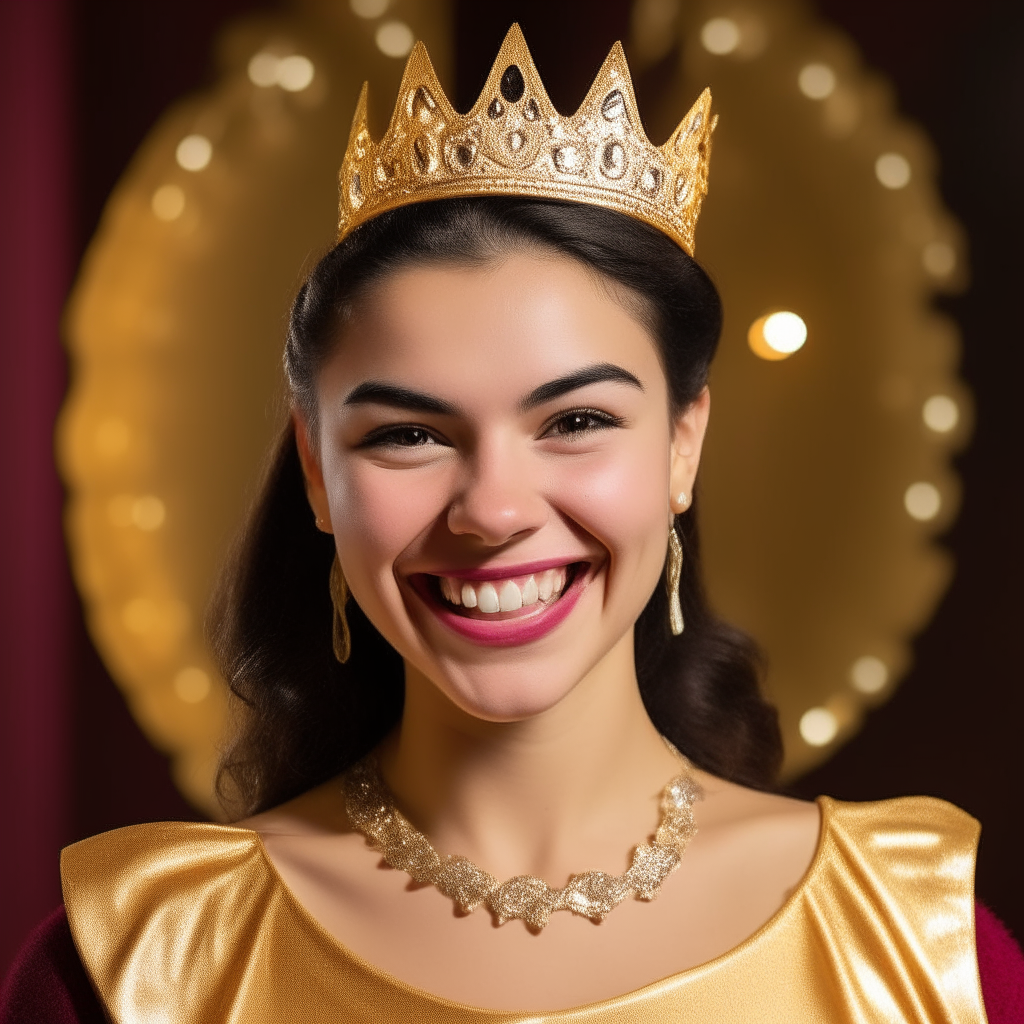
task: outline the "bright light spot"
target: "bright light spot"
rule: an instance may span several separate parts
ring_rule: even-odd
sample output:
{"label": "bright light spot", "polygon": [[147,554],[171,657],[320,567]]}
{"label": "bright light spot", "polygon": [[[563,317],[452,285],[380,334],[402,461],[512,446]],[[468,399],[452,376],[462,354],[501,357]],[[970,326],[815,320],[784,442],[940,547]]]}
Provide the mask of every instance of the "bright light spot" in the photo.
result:
{"label": "bright light spot", "polygon": [[875,164],[876,177],[885,188],[896,190],[904,187],[911,181],[911,168],[907,159],[899,153],[888,152],[878,157]]}
{"label": "bright light spot", "polygon": [[716,55],[723,55],[733,52],[739,45],[741,38],[740,30],[736,22],[731,19],[722,17],[712,19],[705,23],[701,31],[701,41],[705,49],[709,52]]}
{"label": "bright light spot", "polygon": [[872,1019],[888,1021],[889,1022],[898,1021],[903,1012],[896,1002],[887,984],[868,964],[854,953],[851,958],[859,993],[864,997],[866,1002],[873,1010]]}
{"label": "bright light spot", "polygon": [[197,667],[191,666],[183,669],[174,677],[174,690],[179,699],[186,703],[198,703],[204,700],[210,693],[211,683],[209,676],[205,671]]}
{"label": "bright light spot", "polygon": [[159,625],[160,617],[160,611],[152,600],[140,597],[128,602],[122,610],[122,620],[125,626],[133,633],[143,635],[152,631]]}
{"label": "bright light spot", "polygon": [[125,421],[119,418],[113,417],[105,420],[97,427],[94,440],[97,452],[104,457],[115,457],[122,454],[127,450],[130,440],[130,429]]}
{"label": "bright light spot", "polygon": [[808,710],[801,716],[799,727],[801,735],[805,742],[812,746],[825,746],[834,739],[838,731],[838,722],[835,715],[825,707],[816,707]]}
{"label": "bright light spot", "polygon": [[144,597],[138,597],[126,603],[122,608],[121,619],[124,626],[131,632],[137,635],[162,642],[173,641],[180,638],[187,629],[191,618],[190,608],[179,600],[163,600],[159,601]]}
{"label": "bright light spot", "polygon": [[265,51],[257,52],[250,60],[247,69],[248,76],[251,82],[258,87],[267,88],[277,84],[280,62],[280,58],[273,54]]}
{"label": "bright light spot", "polygon": [[314,75],[314,65],[310,59],[297,53],[281,60],[278,67],[277,76],[277,81],[281,88],[291,92],[299,92],[307,88],[312,82]]}
{"label": "bright light spot", "polygon": [[379,17],[384,14],[389,5],[389,0],[350,0],[350,7],[354,14],[362,18],[371,19]]}
{"label": "bright light spot", "polygon": [[926,245],[922,252],[922,264],[927,272],[936,277],[947,277],[956,267],[956,252],[953,246],[946,242],[936,241]]}
{"label": "bright light spot", "polygon": [[162,221],[169,222],[175,220],[183,213],[185,206],[185,194],[181,187],[174,185],[165,185],[158,188],[153,194],[151,201],[151,207],[155,216]]}
{"label": "bright light spot", "polygon": [[938,433],[947,433],[955,428],[959,421],[959,409],[954,399],[945,395],[934,395],[927,399],[922,410],[923,420],[928,428]]}
{"label": "bright light spot", "polygon": [[208,165],[212,157],[213,148],[209,139],[199,134],[191,134],[182,139],[176,150],[176,158],[178,163],[183,169],[194,172],[202,170]]}
{"label": "bright light spot", "polygon": [[133,503],[132,510],[132,522],[141,530],[150,531],[158,529],[164,522],[166,515],[166,510],[163,502],[156,496],[148,495],[136,499]]}
{"label": "bright light spot", "polygon": [[806,341],[807,335],[807,328],[803,319],[793,312],[783,311],[772,314],[766,318],[762,330],[765,340],[769,347],[777,352],[789,355],[800,349]]}
{"label": "bright light spot", "polygon": [[825,64],[819,63],[811,63],[802,68],[798,77],[798,83],[800,90],[806,97],[816,100],[823,100],[832,94],[836,86],[836,76],[832,68]]}
{"label": "bright light spot", "polygon": [[407,56],[414,44],[415,40],[412,30],[404,22],[396,21],[390,21],[381,25],[376,32],[376,43],[379,49],[388,57],[399,58]]}
{"label": "bright light spot", "polygon": [[164,522],[166,515],[164,503],[157,497],[150,495],[139,497],[123,494],[112,498],[108,504],[108,517],[111,523],[118,527],[134,526],[142,530],[149,531],[158,529]]}
{"label": "bright light spot", "polygon": [[748,345],[755,354],[766,360],[775,361],[787,358],[802,347],[806,341],[807,335],[806,324],[796,313],[781,311],[760,318],[753,323],[748,331]]}
{"label": "bright light spot", "polygon": [[923,849],[934,848],[942,842],[942,838],[938,833],[922,830],[907,831],[876,832],[871,839],[872,845],[879,848],[888,849]]}
{"label": "bright light spot", "polygon": [[855,689],[862,693],[873,694],[880,692],[888,682],[889,674],[887,666],[879,658],[872,656],[864,656],[857,659],[851,667],[850,674],[851,683]]}
{"label": "bright light spot", "polygon": [[[972,997],[977,990],[978,982],[977,961],[972,950],[971,954],[960,954],[951,959],[951,966],[939,975],[939,984],[950,1000],[955,1002]],[[903,1012],[897,1008],[897,1013]]]}
{"label": "bright light spot", "polygon": [[937,488],[929,482],[916,482],[907,488],[904,497],[904,503],[907,513],[913,518],[920,521],[927,521],[933,519],[939,513],[941,506],[941,496]]}

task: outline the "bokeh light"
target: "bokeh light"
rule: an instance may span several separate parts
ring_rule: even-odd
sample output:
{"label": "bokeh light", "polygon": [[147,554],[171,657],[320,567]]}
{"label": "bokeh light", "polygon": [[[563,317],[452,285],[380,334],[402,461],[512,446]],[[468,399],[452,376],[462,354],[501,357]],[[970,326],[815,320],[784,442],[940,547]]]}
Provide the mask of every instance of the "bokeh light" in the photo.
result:
{"label": "bokeh light", "polygon": [[778,311],[760,318],[753,323],[748,331],[748,344],[752,351],[761,358],[771,361],[775,361],[787,358],[800,349],[805,344],[807,337],[807,327],[802,318],[795,313],[788,311]]}
{"label": "bokeh light", "polygon": [[305,90],[312,82],[315,75],[315,67],[309,58],[300,54],[292,54],[283,58],[267,51],[260,51],[250,59],[247,69],[248,77],[253,84],[262,88],[268,88],[276,85],[289,92],[299,92]]}
{"label": "bokeh light", "polygon": [[211,681],[207,672],[200,668],[193,666],[188,666],[176,674],[174,681],[174,690],[179,699],[186,703],[198,703],[202,701],[209,695],[211,688]]}
{"label": "bokeh light", "polygon": [[810,99],[819,100],[825,99],[834,92],[836,85],[836,75],[831,67],[822,63],[811,63],[802,68],[798,76],[798,85],[802,93]]}
{"label": "bokeh light", "polygon": [[736,50],[741,40],[741,35],[739,27],[732,19],[724,17],[716,17],[705,23],[701,31],[701,43],[707,51],[716,55],[726,55]]}
{"label": "bokeh light", "polygon": [[157,188],[153,194],[151,201],[151,207],[155,216],[162,221],[169,222],[174,220],[181,216],[186,206],[185,193],[179,185],[168,184]]}
{"label": "bokeh light", "polygon": [[896,190],[904,188],[911,181],[911,168],[909,162],[903,155],[892,152],[881,154],[877,159],[875,165],[875,173],[878,180],[883,186],[889,189]]}
{"label": "bokeh light", "polygon": [[908,487],[904,495],[904,505],[907,512],[914,519],[922,522],[934,519],[940,511],[942,502],[940,493],[933,483],[918,481]]}
{"label": "bokeh light", "polygon": [[378,29],[375,37],[378,48],[387,56],[395,58],[402,58],[407,56],[415,43],[413,32],[406,23],[399,21],[390,21],[381,25]]}
{"label": "bokeh light", "polygon": [[200,134],[190,134],[181,140],[176,149],[176,160],[179,166],[191,172],[197,172],[206,168],[211,161],[213,149],[212,144],[208,138]]}
{"label": "bokeh light", "polygon": [[874,656],[867,655],[859,658],[851,665],[850,678],[852,686],[858,691],[865,694],[876,694],[884,688],[889,678],[889,671],[885,663],[880,659]]}
{"label": "bokeh light", "polygon": [[807,744],[817,747],[824,746],[830,743],[837,736],[839,723],[834,713],[826,708],[822,707],[815,707],[806,711],[800,719],[799,729],[801,736]]}
{"label": "bokeh light", "polygon": [[114,416],[103,419],[97,427],[94,436],[95,451],[103,458],[115,458],[125,453],[131,441],[131,430],[127,423],[119,417]]}
{"label": "bokeh light", "polygon": [[258,87],[268,88],[277,84],[278,69],[280,64],[280,58],[274,54],[266,51],[262,51],[255,54],[250,60],[247,67],[247,73],[251,82]]}
{"label": "bokeh light", "polygon": [[389,0],[350,0],[350,8],[355,15],[367,19],[371,19],[379,17],[385,13],[389,6]]}
{"label": "bokeh light", "polygon": [[939,394],[929,397],[925,402],[922,409],[922,417],[926,426],[937,433],[947,433],[951,431],[957,426],[960,417],[959,408],[955,400],[946,395]]}
{"label": "bokeh light", "polygon": [[299,92],[305,90],[313,81],[315,70],[313,63],[309,58],[299,54],[294,54],[280,60],[277,71],[277,81],[281,88],[291,92]]}
{"label": "bokeh light", "polygon": [[110,499],[107,507],[109,519],[112,525],[119,527],[134,526],[145,531],[151,531],[160,528],[166,517],[166,510],[164,504],[158,497],[152,495],[138,496],[123,494]]}

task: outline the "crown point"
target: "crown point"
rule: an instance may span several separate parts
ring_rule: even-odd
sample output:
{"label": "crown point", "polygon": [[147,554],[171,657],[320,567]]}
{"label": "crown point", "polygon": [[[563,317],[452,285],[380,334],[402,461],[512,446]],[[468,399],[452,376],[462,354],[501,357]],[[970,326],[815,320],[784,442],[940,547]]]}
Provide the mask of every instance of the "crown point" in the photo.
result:
{"label": "crown point", "polygon": [[512,41],[516,41],[525,44],[525,37],[518,22],[513,22],[509,28],[504,39],[503,44]]}
{"label": "crown point", "polygon": [[360,91],[353,117],[348,144],[348,148],[351,149],[360,131],[366,126],[368,114],[368,103],[369,81],[364,81]]}
{"label": "crown point", "polygon": [[340,175],[339,241],[368,219],[400,206],[439,198],[492,194],[525,195],[592,203],[638,218],[663,231],[692,256],[694,230],[706,190],[711,136],[718,119],[711,112],[711,90],[703,91],[665,145],[657,148],[648,141],[640,119],[627,59],[620,41],[611,48],[578,112],[563,118],[550,102],[517,22],[510,26],[478,101],[467,115],[457,113],[444,93],[422,41],[415,44],[406,63],[397,103],[384,138],[374,142],[368,124],[368,86],[361,90]]}

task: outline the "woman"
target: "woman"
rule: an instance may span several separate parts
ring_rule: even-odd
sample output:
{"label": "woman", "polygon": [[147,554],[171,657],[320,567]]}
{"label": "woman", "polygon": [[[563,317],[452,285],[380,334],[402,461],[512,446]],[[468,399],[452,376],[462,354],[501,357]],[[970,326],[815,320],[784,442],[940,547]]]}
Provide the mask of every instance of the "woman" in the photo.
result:
{"label": "woman", "polygon": [[[62,869],[73,950],[58,973],[66,990],[91,984],[110,1020],[280,1021],[985,1020],[975,950],[971,881],[978,825],[957,809],[926,797],[871,805],[806,804],[770,792],[782,751],[774,714],[759,693],[751,643],[712,617],[701,593],[692,497],[710,405],[707,376],[722,317],[713,284],[690,255],[714,124],[705,95],[661,151],[643,139],[621,51],[614,50],[576,118],[563,120],[550,108],[517,30],[511,32],[476,108],[463,119],[446,104],[421,47],[410,58],[392,126],[379,146],[369,138],[361,105],[342,172],[342,240],[312,271],[293,307],[285,357],[293,410],[214,615],[214,636],[243,715],[221,772],[224,798],[244,816],[235,826],[161,824],[120,830],[65,850]],[[76,1020],[102,1012],[79,991]],[[58,949],[63,919],[56,921],[47,948]],[[44,973],[46,948],[28,962]]]}

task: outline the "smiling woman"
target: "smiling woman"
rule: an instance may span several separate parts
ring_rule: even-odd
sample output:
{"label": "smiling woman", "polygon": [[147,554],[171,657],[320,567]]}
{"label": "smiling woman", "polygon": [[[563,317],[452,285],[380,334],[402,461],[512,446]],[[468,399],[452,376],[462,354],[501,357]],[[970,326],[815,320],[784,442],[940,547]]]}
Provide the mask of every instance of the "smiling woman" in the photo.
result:
{"label": "smiling woman", "polygon": [[643,139],[622,52],[614,48],[578,115],[561,120],[545,97],[518,29],[511,30],[477,107],[463,118],[447,106],[422,46],[411,54],[390,131],[378,146],[368,134],[364,93],[341,174],[340,241],[314,268],[293,305],[284,355],[292,410],[213,610],[212,633],[238,708],[237,731],[221,765],[221,793],[237,824],[137,826],[90,839],[64,851],[62,873],[70,937],[111,1021],[178,1020],[620,1024],[630,1021],[984,1021],[971,893],[978,824],[954,807],[925,797],[861,805],[793,801],[770,792],[782,752],[775,714],[761,694],[752,643],[711,614],[703,595],[693,494],[711,405],[707,380],[722,321],[718,293],[691,253],[715,124],[706,92],[661,149]]}
{"label": "smiling woman", "polygon": [[[497,720],[533,714],[562,697],[618,643],[633,676],[632,624],[637,621],[640,690],[659,730],[706,769],[749,785],[769,787],[781,754],[774,713],[759,694],[751,643],[710,616],[700,587],[695,518],[686,499],[674,509],[685,550],[680,597],[687,630],[675,639],[668,630],[668,595],[656,583],[665,565],[672,496],[690,495],[707,414],[705,382],[721,319],[717,295],[698,265],[660,232],[606,210],[509,197],[425,204],[388,213],[348,239],[315,268],[295,305],[285,358],[296,405],[297,449],[289,425],[221,605],[220,643],[227,677],[253,710],[222,777],[248,811],[269,808],[337,772],[369,750],[398,719],[409,674],[394,650],[468,711]],[[318,535],[299,478],[298,452],[303,452],[310,499],[321,527],[331,530],[355,604],[349,606],[353,658],[340,666],[330,650],[328,572],[336,547]],[[576,614],[574,644],[552,638],[509,660],[480,646],[509,647],[544,638],[581,602],[600,614]],[[330,740],[310,743],[309,722],[333,731]],[[333,678],[336,685],[309,687],[302,680]],[[341,721],[349,739],[341,744],[335,730]]]}

